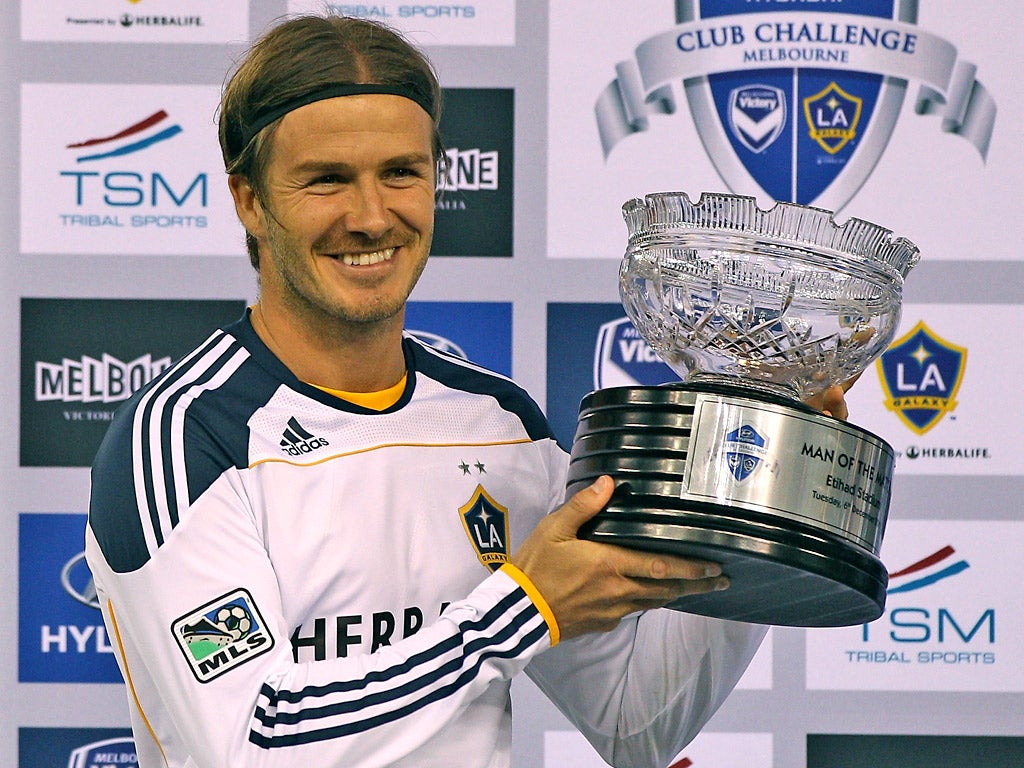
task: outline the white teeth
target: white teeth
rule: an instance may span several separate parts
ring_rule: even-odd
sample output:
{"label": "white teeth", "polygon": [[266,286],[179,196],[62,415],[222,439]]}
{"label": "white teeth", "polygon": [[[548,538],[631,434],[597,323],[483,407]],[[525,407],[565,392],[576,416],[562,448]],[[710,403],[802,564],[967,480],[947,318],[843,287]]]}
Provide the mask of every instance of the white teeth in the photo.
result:
{"label": "white teeth", "polygon": [[353,254],[344,254],[340,257],[344,264],[354,266],[363,266],[375,264],[385,261],[390,260],[394,254],[395,248],[387,248],[387,249],[376,251],[371,253]]}

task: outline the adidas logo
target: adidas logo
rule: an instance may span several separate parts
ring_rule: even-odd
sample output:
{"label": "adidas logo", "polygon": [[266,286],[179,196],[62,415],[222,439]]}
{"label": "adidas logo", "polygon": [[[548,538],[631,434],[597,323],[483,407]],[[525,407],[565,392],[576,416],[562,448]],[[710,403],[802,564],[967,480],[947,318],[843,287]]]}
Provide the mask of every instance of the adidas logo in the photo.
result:
{"label": "adidas logo", "polygon": [[299,456],[310,453],[314,450],[329,445],[329,441],[325,438],[315,437],[301,426],[293,416],[287,423],[287,428],[283,433],[280,445],[283,451],[291,456]]}

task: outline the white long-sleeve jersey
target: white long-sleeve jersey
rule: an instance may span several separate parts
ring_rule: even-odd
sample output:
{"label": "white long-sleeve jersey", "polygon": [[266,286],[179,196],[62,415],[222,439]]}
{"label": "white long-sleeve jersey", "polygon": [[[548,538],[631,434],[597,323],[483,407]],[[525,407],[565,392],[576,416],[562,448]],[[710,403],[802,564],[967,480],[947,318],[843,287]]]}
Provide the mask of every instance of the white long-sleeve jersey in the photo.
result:
{"label": "white long-sleeve jersey", "polygon": [[546,607],[523,575],[502,563],[544,515],[563,501],[566,459],[536,405],[518,386],[501,377],[406,339],[407,386],[399,401],[382,413],[364,409],[300,382],[265,348],[246,319],[214,335],[121,408],[96,458],[85,551],[125,681],[140,764],[144,768],[446,766],[493,768],[510,765],[510,680],[524,669],[613,765],[662,766],[696,733],[730,691],[764,635],[761,628],[659,610],[627,620],[616,631],[553,645]]}

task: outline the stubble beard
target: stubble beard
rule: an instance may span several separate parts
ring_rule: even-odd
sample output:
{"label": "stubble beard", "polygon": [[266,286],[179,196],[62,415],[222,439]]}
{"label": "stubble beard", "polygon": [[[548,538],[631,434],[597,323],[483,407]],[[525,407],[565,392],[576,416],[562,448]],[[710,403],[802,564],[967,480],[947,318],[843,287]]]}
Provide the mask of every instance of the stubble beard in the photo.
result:
{"label": "stubble beard", "polygon": [[[267,233],[268,244],[273,255],[274,268],[278,273],[275,279],[283,286],[282,299],[286,307],[297,316],[310,319],[313,327],[326,325],[347,326],[353,331],[369,332],[395,318],[403,319],[405,306],[409,295],[424,270],[427,259],[422,257],[413,274],[405,291],[392,300],[383,299],[363,305],[354,305],[339,299],[333,299],[320,287],[309,269],[301,269],[304,259],[302,251],[296,247],[285,229],[275,222],[268,222]],[[430,236],[426,235],[425,249],[429,253]]]}

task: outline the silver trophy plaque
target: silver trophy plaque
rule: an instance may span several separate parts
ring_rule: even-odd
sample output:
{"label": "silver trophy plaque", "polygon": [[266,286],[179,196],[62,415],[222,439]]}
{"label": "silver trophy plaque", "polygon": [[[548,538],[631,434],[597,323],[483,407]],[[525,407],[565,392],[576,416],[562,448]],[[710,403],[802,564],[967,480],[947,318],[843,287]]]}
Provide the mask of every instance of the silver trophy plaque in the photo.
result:
{"label": "silver trophy plaque", "polygon": [[811,409],[802,401],[860,373],[890,344],[899,323],[903,281],[920,256],[917,247],[884,228],[853,218],[838,226],[830,212],[784,202],[763,211],[752,197],[705,193],[695,204],[683,193],[660,193],[629,201],[622,207],[630,238],[620,270],[620,294],[627,314],[645,341],[683,380],[675,385],[614,387],[595,391],[583,398],[570,461],[568,487],[572,493],[606,473],[617,481],[610,505],[581,530],[580,536],[619,545],[720,562],[732,585],[726,591],[683,597],[670,607],[694,613],[749,622],[793,626],[842,626],[872,621],[883,612],[888,575],[878,556],[888,512],[894,458],[891,446],[870,432]]}

